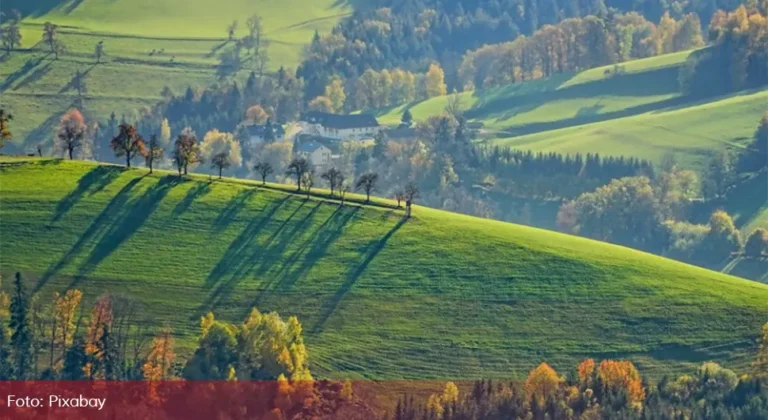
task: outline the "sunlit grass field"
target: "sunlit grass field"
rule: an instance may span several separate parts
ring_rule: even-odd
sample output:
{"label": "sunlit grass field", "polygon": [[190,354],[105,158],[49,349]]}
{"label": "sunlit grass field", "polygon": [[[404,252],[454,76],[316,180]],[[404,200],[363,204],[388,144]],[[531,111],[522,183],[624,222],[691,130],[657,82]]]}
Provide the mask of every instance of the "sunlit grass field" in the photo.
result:
{"label": "sunlit grass field", "polygon": [[[254,14],[260,15],[270,44],[268,70],[273,71],[280,67],[295,68],[300,62],[303,46],[311,40],[315,30],[325,33],[352,9],[346,4],[327,0],[312,1],[292,0],[278,2],[267,0],[221,0],[214,5],[206,0],[87,0],[47,1],[10,0],[2,3],[3,10],[19,9],[22,13],[22,50],[0,57],[0,104],[15,115],[14,131],[17,141],[32,148],[51,139],[54,122],[75,102],[71,81],[76,71],[84,72],[87,91],[84,110],[87,116],[103,122],[111,112],[128,115],[159,102],[161,92],[167,85],[175,94],[182,94],[188,86],[206,87],[223,79],[218,67],[220,55],[233,47],[235,42],[227,40],[227,27],[234,20],[240,21],[236,37],[246,35],[246,19]],[[68,51],[56,61],[41,41],[43,23],[48,21],[59,25],[61,39]],[[105,55],[98,66],[93,55],[95,44],[104,41]],[[254,66],[246,56],[243,68],[234,78],[243,81]]]}
{"label": "sunlit grass field", "polygon": [[632,359],[649,376],[689,369],[705,360],[715,360],[733,368],[743,368],[753,356],[756,333],[768,317],[768,286],[620,247],[547,231],[417,207],[409,220],[386,199],[366,207],[357,202],[341,207],[322,190],[310,200],[291,191],[293,187],[232,180],[209,182],[206,175],[184,180],[165,172],[149,175],[145,170],[78,162],[39,160],[26,162],[6,158],[0,165],[0,270],[6,279],[19,269],[43,298],[71,286],[85,290],[88,302],[104,291],[131,295],[141,301],[154,328],[169,324],[187,352],[193,346],[200,316],[211,309],[224,319],[241,320],[251,307],[298,316],[304,327],[313,372],[319,377],[394,379],[468,379],[484,377],[523,377],[533,365],[545,360],[564,373],[585,356]]}

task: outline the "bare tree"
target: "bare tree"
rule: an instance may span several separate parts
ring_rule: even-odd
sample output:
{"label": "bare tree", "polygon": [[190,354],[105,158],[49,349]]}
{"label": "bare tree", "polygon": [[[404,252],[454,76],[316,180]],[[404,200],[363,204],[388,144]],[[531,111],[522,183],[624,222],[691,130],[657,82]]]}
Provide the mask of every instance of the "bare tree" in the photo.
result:
{"label": "bare tree", "polygon": [[361,190],[365,191],[366,195],[366,203],[370,201],[370,194],[376,190],[376,185],[378,181],[378,174],[374,173],[366,173],[361,176],[357,181],[355,185],[355,190]]}
{"label": "bare tree", "polygon": [[405,192],[402,190],[398,190],[394,193],[394,197],[397,202],[397,207],[398,209],[401,208],[401,202],[405,200]]}
{"label": "bare tree", "polygon": [[94,56],[97,60],[97,64],[100,64],[100,61],[104,54],[104,41],[102,40],[95,45],[94,52]]}
{"label": "bare tree", "polygon": [[262,179],[262,185],[265,185],[267,177],[274,172],[272,165],[268,162],[259,162],[254,166],[254,170],[258,172]]}
{"label": "bare tree", "polygon": [[13,17],[9,21],[8,25],[5,29],[0,29],[0,33],[2,40],[3,47],[5,48],[7,53],[10,54],[13,49],[21,46],[22,35],[19,28],[20,14],[17,9],[12,11]]}
{"label": "bare tree", "polygon": [[229,24],[227,28],[228,38],[229,41],[232,41],[237,30],[239,24],[240,23],[236,20]]}
{"label": "bare tree", "polygon": [[406,213],[406,217],[411,217],[412,205],[415,199],[419,197],[419,189],[415,184],[411,182],[406,185],[405,189],[406,209],[407,207]]}
{"label": "bare tree", "polygon": [[227,152],[222,152],[213,156],[211,160],[211,168],[218,168],[219,180],[222,176],[223,169],[229,168],[231,165],[231,160]]}
{"label": "bare tree", "polygon": [[47,44],[51,52],[55,54],[55,47],[59,40],[58,37],[58,26],[50,22],[45,22],[44,27],[42,38],[43,38],[43,42]]}
{"label": "bare tree", "polygon": [[332,197],[333,197],[335,189],[343,183],[344,179],[344,175],[337,168],[331,168],[321,174],[321,178],[325,179],[329,184]]}
{"label": "bare tree", "polygon": [[341,199],[340,206],[344,206],[344,203],[346,195],[351,190],[350,186],[342,183],[339,187],[339,190]]}
{"label": "bare tree", "polygon": [[295,176],[297,183],[297,191],[301,191],[302,178],[306,172],[310,171],[310,164],[306,159],[302,158],[294,158],[287,167],[286,174],[290,176]]}
{"label": "bare tree", "polygon": [[306,172],[305,172],[302,177],[302,181],[305,187],[305,190],[307,194],[307,199],[309,199],[310,195],[311,189],[314,185],[315,181],[315,174],[314,170],[310,170]]}
{"label": "bare tree", "polygon": [[146,152],[144,156],[146,164],[149,169],[149,174],[153,173],[153,165],[156,160],[162,158],[164,151],[157,139],[157,135],[152,134],[146,148]]}

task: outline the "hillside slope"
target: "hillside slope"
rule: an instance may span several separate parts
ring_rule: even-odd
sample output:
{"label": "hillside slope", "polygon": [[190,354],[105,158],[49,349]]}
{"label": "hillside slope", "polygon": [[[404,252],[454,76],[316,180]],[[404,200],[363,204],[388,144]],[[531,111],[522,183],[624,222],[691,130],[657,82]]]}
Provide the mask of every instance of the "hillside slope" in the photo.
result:
{"label": "hillside slope", "polygon": [[584,356],[631,358],[647,375],[690,368],[703,360],[715,360],[735,368],[744,367],[754,350],[754,336],[768,317],[768,286],[704,270],[629,249],[547,231],[416,207],[413,218],[404,222],[400,211],[382,207],[339,206],[336,202],[312,199],[238,180],[208,183],[206,177],[182,182],[168,174],[149,175],[143,170],[66,161],[6,162],[0,166],[0,269],[4,277],[19,269],[43,296],[70,286],[84,289],[89,300],[106,290],[140,298],[156,327],[169,322],[185,347],[193,345],[199,317],[209,309],[228,319],[240,320],[251,306],[299,317],[304,326],[314,373],[321,377],[420,378],[522,377],[535,364],[545,359],[559,369],[568,369]]}
{"label": "hillside slope", "polygon": [[[678,79],[680,67],[692,52],[686,51],[587,70],[576,74],[566,74],[507,86],[461,93],[461,99],[465,117],[484,124],[483,136],[489,143],[536,151],[568,153],[599,153],[603,155],[631,156],[658,162],[667,153],[674,153],[679,163],[687,168],[701,169],[712,155],[727,148],[739,149],[751,138],[768,103],[768,90],[748,91],[725,97],[695,100],[681,96]],[[409,105],[413,118],[418,120],[442,113],[448,102],[448,95]],[[393,125],[398,123],[406,106],[379,111],[378,116],[382,123]]]}
{"label": "hillside slope", "polygon": [[[234,19],[239,21],[238,37],[247,34],[245,19],[254,14],[261,15],[266,35],[270,42],[268,68],[273,71],[281,66],[295,67],[299,62],[303,46],[311,40],[315,31],[326,32],[351,10],[347,5],[328,0],[290,0],[279,2],[264,0],[221,0],[212,8],[210,2],[199,0],[89,0],[47,1],[9,0],[2,3],[2,11],[17,9],[22,13],[22,49],[0,58],[0,104],[16,116],[14,133],[19,143],[29,142],[28,147],[34,149],[38,143],[49,141],[54,124],[62,113],[75,103],[75,91],[71,87],[72,76],[79,70],[84,73],[84,83],[88,90],[85,101],[86,117],[104,121],[113,112],[131,117],[133,112],[157,103],[164,87],[168,86],[175,94],[182,94],[188,86],[207,86],[219,80],[218,66],[220,54],[234,47],[234,42],[227,39],[227,27]],[[50,55],[41,40],[43,23],[49,21],[60,26],[60,38],[69,51],[57,61]],[[103,63],[97,65],[92,57],[95,45],[102,40],[106,49]],[[252,69],[247,61],[237,78],[244,79]]]}

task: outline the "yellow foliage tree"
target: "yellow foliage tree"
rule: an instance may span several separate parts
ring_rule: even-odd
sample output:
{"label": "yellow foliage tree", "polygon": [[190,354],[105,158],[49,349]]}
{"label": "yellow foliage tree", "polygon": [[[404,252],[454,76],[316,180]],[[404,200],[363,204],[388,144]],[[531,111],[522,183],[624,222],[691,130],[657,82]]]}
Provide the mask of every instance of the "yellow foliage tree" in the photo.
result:
{"label": "yellow foliage tree", "polygon": [[203,159],[207,162],[211,162],[214,156],[224,153],[228,156],[230,164],[236,168],[242,166],[242,156],[240,144],[231,133],[221,132],[216,128],[206,133],[200,148]]}
{"label": "yellow foliage tree", "polygon": [[437,64],[431,64],[426,75],[426,92],[428,98],[446,95],[447,91],[447,87],[444,81],[444,70]]}
{"label": "yellow foliage tree", "polygon": [[343,112],[344,106],[346,99],[346,95],[343,83],[341,79],[335,78],[325,87],[325,96],[330,99],[334,112]]}
{"label": "yellow foliage tree", "polygon": [[54,295],[52,309],[52,321],[50,351],[50,366],[55,369],[54,362],[55,348],[60,349],[62,358],[68,348],[72,345],[75,331],[75,318],[77,310],[82,298],[82,292],[76,289],[70,289],[61,296],[57,291]]}
{"label": "yellow foliage tree", "polygon": [[577,368],[577,372],[579,379],[580,383],[590,386],[595,368],[596,365],[594,359],[586,359],[580,363]]}
{"label": "yellow foliage tree", "polygon": [[526,395],[530,398],[536,397],[539,403],[543,403],[550,395],[554,394],[563,382],[563,378],[559,377],[555,370],[546,363],[542,363],[530,372],[525,382],[525,387]]}
{"label": "yellow foliage tree", "polygon": [[268,117],[268,115],[261,105],[253,105],[246,110],[246,119],[250,122],[254,124],[264,124]]}
{"label": "yellow foliage tree", "polygon": [[[105,330],[111,327],[113,320],[112,304],[109,295],[103,294],[95,303],[91,311],[88,328],[85,339],[85,353],[88,358],[98,360],[102,360],[104,356],[101,351],[99,344],[105,334]],[[96,377],[98,373],[93,370],[93,363],[88,361],[83,368],[84,376],[91,379],[101,379]]]}
{"label": "yellow foliage tree", "polygon": [[645,397],[645,392],[639,372],[631,362],[625,361],[603,360],[598,367],[598,376],[606,388],[624,390],[632,403],[637,407],[641,404]]}

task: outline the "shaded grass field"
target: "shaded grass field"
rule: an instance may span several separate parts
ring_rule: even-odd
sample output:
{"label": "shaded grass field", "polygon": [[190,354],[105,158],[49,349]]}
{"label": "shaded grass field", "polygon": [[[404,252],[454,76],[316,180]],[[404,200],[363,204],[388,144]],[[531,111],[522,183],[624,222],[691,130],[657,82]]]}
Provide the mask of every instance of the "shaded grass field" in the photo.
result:
{"label": "shaded grass field", "polygon": [[184,181],[167,173],[149,174],[143,170],[78,162],[42,160],[20,161],[6,159],[0,165],[0,270],[5,277],[20,269],[32,288],[45,296],[70,286],[83,289],[88,300],[105,291],[132,295],[144,303],[154,326],[171,325],[186,350],[193,345],[199,317],[210,309],[226,319],[239,320],[253,307],[299,317],[304,327],[313,371],[319,377],[393,379],[469,379],[483,377],[523,377],[531,367],[544,360],[565,371],[584,357],[628,357],[650,376],[688,368],[705,360],[715,360],[734,368],[744,367],[752,357],[756,333],[768,317],[768,286],[701,269],[629,249],[547,231],[417,207],[408,221],[385,200],[374,206],[346,205],[316,195],[310,200],[290,192],[291,187],[230,180],[209,183],[203,176]]}

